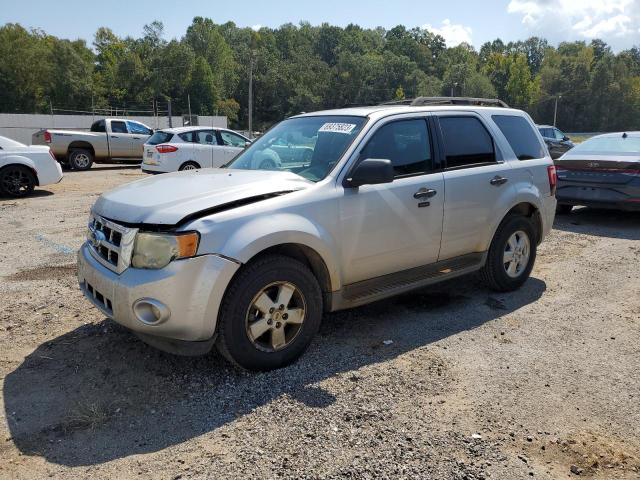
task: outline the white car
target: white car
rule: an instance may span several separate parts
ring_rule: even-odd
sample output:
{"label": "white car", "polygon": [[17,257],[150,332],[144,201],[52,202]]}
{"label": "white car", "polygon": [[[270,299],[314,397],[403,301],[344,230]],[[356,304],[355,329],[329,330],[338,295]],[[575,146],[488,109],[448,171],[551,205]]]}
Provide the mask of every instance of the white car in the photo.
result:
{"label": "white car", "polygon": [[194,170],[202,168],[217,168],[232,160],[235,156],[251,143],[249,139],[237,133],[227,129],[204,127],[181,127],[177,128],[158,130],[151,136],[144,146],[144,152],[142,170],[149,173],[162,173],[185,170]]}
{"label": "white car", "polygon": [[49,147],[43,146],[28,146],[5,137],[0,136],[0,196],[21,197],[29,195],[37,187],[60,182],[63,176],[61,167],[53,155]]}

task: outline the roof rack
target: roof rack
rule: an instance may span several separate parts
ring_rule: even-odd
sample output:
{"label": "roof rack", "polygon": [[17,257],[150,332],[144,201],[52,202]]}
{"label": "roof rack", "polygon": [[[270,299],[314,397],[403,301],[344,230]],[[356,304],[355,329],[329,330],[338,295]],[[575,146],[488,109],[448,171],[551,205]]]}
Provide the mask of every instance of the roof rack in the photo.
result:
{"label": "roof rack", "polygon": [[418,97],[413,99],[407,99],[382,103],[381,105],[401,105],[416,106],[439,105],[462,105],[485,106],[508,108],[510,107],[503,101],[498,99],[477,98],[469,97]]}

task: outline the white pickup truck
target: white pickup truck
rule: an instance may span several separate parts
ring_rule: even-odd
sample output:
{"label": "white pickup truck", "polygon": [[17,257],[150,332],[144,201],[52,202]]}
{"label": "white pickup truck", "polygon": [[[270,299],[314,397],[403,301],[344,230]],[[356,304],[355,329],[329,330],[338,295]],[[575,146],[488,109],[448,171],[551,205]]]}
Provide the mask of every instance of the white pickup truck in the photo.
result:
{"label": "white pickup truck", "polygon": [[144,142],[154,133],[152,129],[141,123],[129,120],[107,118],[93,123],[89,131],[44,129],[37,132],[32,136],[32,145],[48,145],[55,156],[63,165],[75,170],[88,170],[94,162],[99,163],[109,163],[120,160],[142,160]]}

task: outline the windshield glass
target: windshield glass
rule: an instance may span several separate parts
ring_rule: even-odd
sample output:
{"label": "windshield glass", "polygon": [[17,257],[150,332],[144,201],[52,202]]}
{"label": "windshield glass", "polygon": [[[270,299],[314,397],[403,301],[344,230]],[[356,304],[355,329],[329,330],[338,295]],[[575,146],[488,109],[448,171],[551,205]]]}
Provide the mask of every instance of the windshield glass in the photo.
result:
{"label": "windshield glass", "polygon": [[610,137],[598,137],[589,139],[578,145],[570,152],[574,153],[596,153],[633,154],[640,154],[640,136],[628,136],[624,139],[621,134],[620,136]]}
{"label": "windshield glass", "polygon": [[338,161],[360,131],[365,122],[365,117],[345,116],[318,116],[294,118],[281,122],[256,141],[226,166],[231,169],[289,171],[315,182],[324,179]]}

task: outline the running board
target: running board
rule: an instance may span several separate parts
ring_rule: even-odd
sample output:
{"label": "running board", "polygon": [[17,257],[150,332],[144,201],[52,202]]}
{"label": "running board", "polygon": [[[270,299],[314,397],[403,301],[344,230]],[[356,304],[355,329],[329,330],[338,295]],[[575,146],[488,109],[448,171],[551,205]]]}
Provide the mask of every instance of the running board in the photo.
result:
{"label": "running board", "polygon": [[346,285],[341,290],[331,293],[331,311],[346,309],[366,304],[422,287],[479,270],[485,263],[487,252],[478,252],[457,257],[432,264],[390,274]]}

